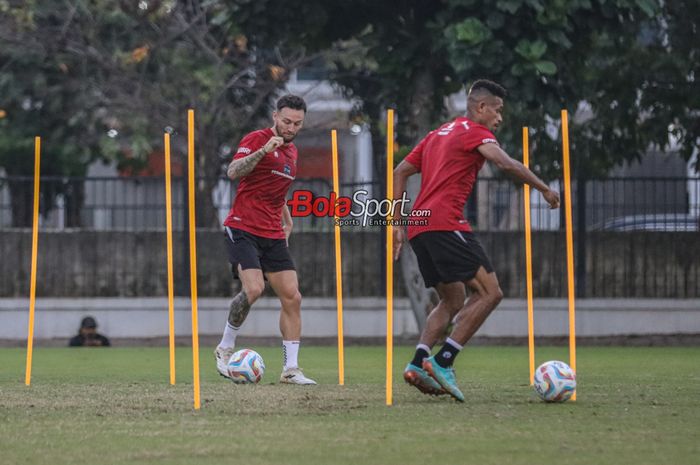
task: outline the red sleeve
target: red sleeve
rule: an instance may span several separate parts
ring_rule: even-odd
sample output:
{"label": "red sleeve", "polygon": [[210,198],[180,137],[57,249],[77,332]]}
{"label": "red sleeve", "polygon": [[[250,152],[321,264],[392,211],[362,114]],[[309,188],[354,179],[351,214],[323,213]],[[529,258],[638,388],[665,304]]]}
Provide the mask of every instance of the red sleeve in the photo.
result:
{"label": "red sleeve", "polygon": [[464,147],[467,152],[473,151],[483,144],[492,143],[499,144],[493,133],[483,126],[473,126],[468,130],[466,132],[465,143]]}
{"label": "red sleeve", "polygon": [[422,171],[421,170],[423,153],[428,141],[431,137],[435,131],[431,131],[426,137],[422,139],[416,147],[408,154],[404,160],[408,162],[417,168],[418,172]]}
{"label": "red sleeve", "polygon": [[243,158],[260,149],[267,141],[262,137],[261,137],[259,132],[255,131],[250,133],[243,137],[239,144],[238,148],[233,158],[235,160]]}

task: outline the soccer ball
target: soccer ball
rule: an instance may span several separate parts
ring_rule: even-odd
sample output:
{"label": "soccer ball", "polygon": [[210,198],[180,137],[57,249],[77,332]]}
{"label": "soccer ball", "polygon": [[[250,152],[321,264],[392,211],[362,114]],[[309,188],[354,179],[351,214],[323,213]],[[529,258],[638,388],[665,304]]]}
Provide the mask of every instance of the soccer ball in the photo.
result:
{"label": "soccer ball", "polygon": [[264,373],[265,367],[262,357],[256,352],[250,349],[243,349],[234,353],[231,357],[228,363],[228,372],[231,380],[237,384],[254,384],[260,381]]}
{"label": "soccer ball", "polygon": [[566,363],[559,361],[548,361],[539,366],[535,371],[534,380],[534,388],[538,395],[546,402],[563,402],[571,398],[576,388],[576,377],[575,373]]}

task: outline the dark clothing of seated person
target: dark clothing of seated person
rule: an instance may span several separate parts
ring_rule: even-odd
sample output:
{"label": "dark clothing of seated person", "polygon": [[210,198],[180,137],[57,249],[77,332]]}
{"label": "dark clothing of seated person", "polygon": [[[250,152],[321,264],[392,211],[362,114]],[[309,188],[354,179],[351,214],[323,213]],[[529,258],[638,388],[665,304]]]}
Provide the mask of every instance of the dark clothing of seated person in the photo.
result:
{"label": "dark clothing of seated person", "polygon": [[101,334],[97,333],[97,324],[94,318],[88,316],[82,320],[78,335],[77,335],[70,339],[69,344],[70,347],[80,347],[84,346],[97,347],[106,347],[111,345],[109,339]]}

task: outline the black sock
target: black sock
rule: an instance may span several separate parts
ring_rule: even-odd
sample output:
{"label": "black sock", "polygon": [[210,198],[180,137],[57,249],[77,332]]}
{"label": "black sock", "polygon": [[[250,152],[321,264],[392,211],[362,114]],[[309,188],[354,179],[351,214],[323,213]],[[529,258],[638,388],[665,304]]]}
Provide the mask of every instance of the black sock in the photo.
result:
{"label": "black sock", "polygon": [[417,348],[413,359],[411,363],[412,364],[418,367],[422,367],[422,365],[423,359],[427,358],[430,356],[429,352],[422,348]]}
{"label": "black sock", "polygon": [[460,349],[451,344],[449,339],[438,352],[434,358],[436,363],[443,368],[447,368],[452,366],[456,357],[459,353]]}

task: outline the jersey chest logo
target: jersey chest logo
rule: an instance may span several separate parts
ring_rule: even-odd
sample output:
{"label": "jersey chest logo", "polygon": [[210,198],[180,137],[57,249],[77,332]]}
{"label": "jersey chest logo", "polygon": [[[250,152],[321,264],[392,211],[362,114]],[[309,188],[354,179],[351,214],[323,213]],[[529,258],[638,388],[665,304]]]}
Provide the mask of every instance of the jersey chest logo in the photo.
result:
{"label": "jersey chest logo", "polygon": [[[457,122],[453,122],[439,130],[438,135],[440,136],[444,136],[448,135],[454,130],[456,123]],[[471,128],[470,127],[466,121],[462,121],[461,124],[464,128],[466,132],[467,131]]]}

